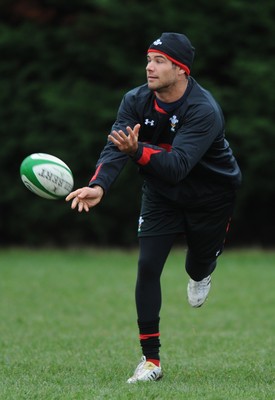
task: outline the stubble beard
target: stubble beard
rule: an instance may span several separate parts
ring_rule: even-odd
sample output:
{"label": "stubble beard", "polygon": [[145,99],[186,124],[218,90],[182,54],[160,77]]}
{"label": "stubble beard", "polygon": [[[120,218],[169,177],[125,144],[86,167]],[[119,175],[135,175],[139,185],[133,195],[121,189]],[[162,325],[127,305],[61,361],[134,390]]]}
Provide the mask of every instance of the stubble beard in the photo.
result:
{"label": "stubble beard", "polygon": [[156,85],[148,83],[148,87],[149,89],[154,91],[158,93],[162,93],[166,92],[171,89],[174,85],[174,82],[168,82],[166,83],[161,84],[154,86]]}

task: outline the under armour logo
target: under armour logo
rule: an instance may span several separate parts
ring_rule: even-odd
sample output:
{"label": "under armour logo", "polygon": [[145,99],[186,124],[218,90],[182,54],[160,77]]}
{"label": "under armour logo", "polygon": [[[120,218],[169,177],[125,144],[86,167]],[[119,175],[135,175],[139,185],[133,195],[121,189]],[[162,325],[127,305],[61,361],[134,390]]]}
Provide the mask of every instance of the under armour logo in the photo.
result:
{"label": "under armour logo", "polygon": [[155,126],[154,125],[154,120],[151,120],[151,121],[148,119],[145,120],[145,125]]}
{"label": "under armour logo", "polygon": [[179,121],[176,116],[177,115],[173,115],[169,120],[171,121],[171,131],[173,131],[174,133],[176,125]]}
{"label": "under armour logo", "polygon": [[152,43],[155,45],[155,46],[163,44],[161,43],[163,42],[159,39],[158,39]]}

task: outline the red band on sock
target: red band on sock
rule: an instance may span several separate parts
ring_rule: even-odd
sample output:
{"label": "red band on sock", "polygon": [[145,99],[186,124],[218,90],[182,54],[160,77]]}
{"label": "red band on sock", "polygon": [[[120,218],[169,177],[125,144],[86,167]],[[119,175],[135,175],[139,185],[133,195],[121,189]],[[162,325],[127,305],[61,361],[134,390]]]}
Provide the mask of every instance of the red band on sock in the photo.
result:
{"label": "red band on sock", "polygon": [[140,340],[146,340],[152,337],[159,337],[160,335],[159,331],[158,333],[150,334],[140,334],[139,336]]}
{"label": "red band on sock", "polygon": [[160,365],[160,360],[154,359],[146,359],[147,362],[151,362],[157,366],[159,367]]}

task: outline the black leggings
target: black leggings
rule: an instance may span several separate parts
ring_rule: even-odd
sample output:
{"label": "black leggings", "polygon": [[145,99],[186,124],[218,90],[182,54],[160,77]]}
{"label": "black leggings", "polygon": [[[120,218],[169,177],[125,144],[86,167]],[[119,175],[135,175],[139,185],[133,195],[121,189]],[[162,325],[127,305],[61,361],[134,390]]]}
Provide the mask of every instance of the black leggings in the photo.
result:
{"label": "black leggings", "polygon": [[[136,303],[138,318],[139,322],[153,321],[158,319],[161,307],[162,298],[161,295],[161,285],[160,280],[164,265],[175,240],[178,235],[176,234],[172,234],[166,235],[139,238],[140,251],[138,265],[138,271],[135,294],[136,298]],[[186,270],[193,279],[198,280],[202,279],[213,272],[216,266],[216,259],[209,260],[208,263],[200,261],[192,256],[190,250],[188,250],[185,265]]]}
{"label": "black leggings", "polygon": [[[186,256],[185,267],[188,274],[194,281],[199,281],[212,273],[216,266],[217,257],[222,253],[225,239],[234,205],[235,193],[230,191],[193,205],[184,210],[172,208],[170,204],[162,202],[160,207],[158,199],[145,197],[143,201],[142,214],[142,224],[140,228],[139,239],[140,251],[138,265],[138,273],[136,287],[136,304],[139,323],[158,320],[161,306],[161,288],[160,279],[164,265],[174,242],[179,232],[184,233],[188,251]],[[162,235],[164,229],[172,233]],[[144,232],[151,232],[147,237]]]}
{"label": "black leggings", "polygon": [[139,239],[140,251],[138,265],[138,272],[136,286],[136,303],[138,318],[139,321],[150,321],[158,319],[161,306],[161,292],[160,279],[163,268],[172,246],[177,235],[173,234],[174,235],[167,235],[152,237],[143,237]]}

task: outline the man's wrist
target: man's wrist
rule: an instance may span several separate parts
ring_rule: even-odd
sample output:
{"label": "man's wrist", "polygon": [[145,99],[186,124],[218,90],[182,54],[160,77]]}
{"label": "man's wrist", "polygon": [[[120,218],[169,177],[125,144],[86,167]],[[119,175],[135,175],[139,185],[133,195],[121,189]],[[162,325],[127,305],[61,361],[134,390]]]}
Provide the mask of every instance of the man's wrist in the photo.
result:
{"label": "man's wrist", "polygon": [[102,191],[102,194],[103,196],[105,192],[103,187],[97,184],[94,184],[93,183],[89,184],[90,189],[91,188],[98,189],[101,191]]}
{"label": "man's wrist", "polygon": [[141,157],[142,153],[142,146],[139,142],[138,145],[138,146],[136,151],[131,154],[129,154],[129,155],[133,161],[136,161]]}

